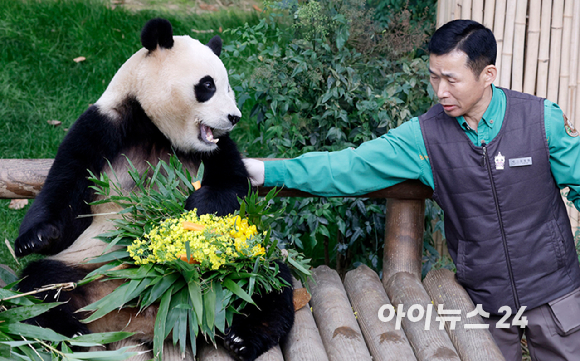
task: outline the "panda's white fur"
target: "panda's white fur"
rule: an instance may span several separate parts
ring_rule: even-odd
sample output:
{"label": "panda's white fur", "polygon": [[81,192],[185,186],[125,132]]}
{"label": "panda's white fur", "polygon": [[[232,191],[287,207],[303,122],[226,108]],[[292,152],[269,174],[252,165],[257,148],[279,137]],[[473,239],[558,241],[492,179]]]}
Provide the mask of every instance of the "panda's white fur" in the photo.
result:
{"label": "panda's white fur", "polygon": [[[104,94],[96,103],[101,111],[113,119],[121,118],[116,109],[119,99],[124,99],[128,96],[134,96],[151,119],[167,138],[171,139],[173,145],[184,151],[211,151],[216,149],[217,144],[200,140],[200,125],[213,129],[213,139],[231,131],[234,126],[228,117],[233,115],[241,118],[241,113],[237,107],[233,91],[229,85],[227,70],[217,56],[209,47],[188,36],[175,36],[172,49],[159,48],[152,52],[143,48],[133,55],[121,68],[112,80]],[[215,95],[205,103],[198,102],[191,87],[204,77],[209,75],[214,79],[217,91]]]}
{"label": "panda's white fur", "polygon": [[[221,39],[213,38],[207,46],[188,36],[172,36],[171,24],[161,19],[153,19],[143,28],[142,41],[145,48],[138,51],[120,68],[99,100],[74,123],[60,147],[43,189],[24,218],[15,246],[17,255],[22,256],[34,252],[48,254],[47,258],[29,264],[22,274],[20,289],[26,291],[48,284],[78,281],[97,266],[86,262],[102,253],[109,246],[95,237],[113,228],[111,220],[121,208],[112,204],[88,206],[95,198],[91,192],[87,169],[95,173],[116,174],[123,189],[130,190],[135,183],[127,174],[127,157],[140,172],[161,160],[168,161],[170,154],[176,153],[184,165],[195,173],[202,160],[205,170],[201,189],[191,194],[185,205],[186,209],[198,209],[198,214],[213,213],[224,215],[232,212],[239,206],[237,198],[245,196],[248,189],[248,176],[236,146],[229,137],[230,132],[241,116],[228,80],[228,73],[218,56],[221,49]],[[67,302],[34,320],[38,323],[68,335],[87,332],[107,332],[121,329],[138,334],[116,345],[138,345],[142,351],[151,347],[142,343],[152,342],[156,309],[152,307],[139,313],[132,309],[123,309],[108,315],[86,326],[78,322],[75,311],[112,292],[122,281],[95,282],[71,292],[48,293],[44,296]],[[240,360],[252,360],[274,345],[288,333],[293,321],[292,291],[287,287],[282,294],[266,294],[255,300],[259,307],[247,311],[247,316],[237,315],[224,338],[225,346]],[[182,359],[172,345],[168,345],[163,360]],[[291,277],[287,266],[279,262],[282,278],[291,284]],[[151,353],[140,356],[134,360],[151,358]],[[77,217],[89,214],[93,217]],[[242,320],[236,324],[236,317]]]}

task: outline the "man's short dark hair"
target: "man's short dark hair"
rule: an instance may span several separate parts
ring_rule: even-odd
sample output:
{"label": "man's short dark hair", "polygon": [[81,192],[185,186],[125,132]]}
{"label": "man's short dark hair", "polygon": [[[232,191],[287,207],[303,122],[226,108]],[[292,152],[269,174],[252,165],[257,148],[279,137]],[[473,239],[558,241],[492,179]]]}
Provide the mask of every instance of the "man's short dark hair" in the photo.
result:
{"label": "man's short dark hair", "polygon": [[476,21],[470,20],[454,20],[445,24],[436,31],[429,42],[429,53],[435,55],[444,55],[450,53],[455,50],[459,50],[463,52],[468,56],[468,60],[467,64],[474,73],[477,78],[487,65],[495,65],[497,53],[497,43],[492,31]]}

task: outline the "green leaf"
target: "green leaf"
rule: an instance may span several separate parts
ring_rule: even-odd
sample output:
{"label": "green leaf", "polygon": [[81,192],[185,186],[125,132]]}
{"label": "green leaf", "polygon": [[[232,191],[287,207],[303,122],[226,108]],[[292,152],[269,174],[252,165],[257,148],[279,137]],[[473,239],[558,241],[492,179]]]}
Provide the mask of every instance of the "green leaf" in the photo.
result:
{"label": "green leaf", "polygon": [[15,335],[19,335],[26,338],[33,339],[41,339],[50,341],[59,342],[63,341],[67,339],[66,337],[55,332],[53,330],[36,326],[22,323],[0,323],[0,331],[6,333]]}
{"label": "green leaf", "polygon": [[223,282],[223,286],[224,286],[234,294],[241,298],[245,301],[251,304],[255,304],[250,295],[243,290],[237,283],[228,278],[225,278]]}
{"label": "green leaf", "polygon": [[9,309],[0,313],[0,320],[11,323],[14,323],[26,320],[37,316],[63,303],[41,303],[37,304],[17,307]]}
{"label": "green leaf", "polygon": [[212,331],[214,327],[215,321],[215,307],[216,297],[215,286],[215,282],[211,282],[211,284],[203,295],[203,302],[204,320],[203,324],[206,329],[213,335]]}
{"label": "green leaf", "polygon": [[125,332],[107,332],[105,333],[93,333],[74,337],[71,341],[71,345],[75,345],[78,343],[92,343],[101,345],[110,343],[120,341],[129,337],[135,333]]}
{"label": "green leaf", "polygon": [[196,281],[188,282],[188,287],[191,303],[192,301],[193,308],[198,321],[201,325],[203,318],[203,297],[202,292],[200,286]]}
{"label": "green leaf", "polygon": [[162,360],[163,349],[163,345],[165,332],[166,321],[170,303],[171,303],[172,291],[173,290],[169,290],[169,292],[165,292],[161,300],[160,304],[156,318],[155,325],[155,329],[153,346],[154,358],[156,360]]}

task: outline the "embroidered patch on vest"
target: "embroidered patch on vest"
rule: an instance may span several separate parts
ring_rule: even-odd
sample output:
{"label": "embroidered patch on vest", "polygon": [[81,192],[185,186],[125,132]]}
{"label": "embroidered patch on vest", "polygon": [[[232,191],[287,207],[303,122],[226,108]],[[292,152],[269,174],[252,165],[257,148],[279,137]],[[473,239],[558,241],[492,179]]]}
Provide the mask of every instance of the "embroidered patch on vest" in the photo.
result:
{"label": "embroidered patch on vest", "polygon": [[494,159],[495,161],[496,170],[502,170],[504,169],[505,161],[505,157],[500,153],[502,152],[498,152]]}
{"label": "embroidered patch on vest", "polygon": [[567,134],[572,137],[577,137],[579,136],[579,132],[575,129],[573,125],[569,120],[565,114],[563,112],[563,116],[565,125],[565,129]]}

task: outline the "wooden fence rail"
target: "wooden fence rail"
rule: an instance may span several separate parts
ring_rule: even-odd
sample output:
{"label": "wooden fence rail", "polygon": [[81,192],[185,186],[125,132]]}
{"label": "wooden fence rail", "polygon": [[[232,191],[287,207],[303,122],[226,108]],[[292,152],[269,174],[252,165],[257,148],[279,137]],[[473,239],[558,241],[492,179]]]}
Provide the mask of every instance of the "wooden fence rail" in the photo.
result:
{"label": "wooden fence rail", "polygon": [[[333,361],[384,360],[460,360],[494,361],[503,360],[489,332],[485,330],[477,337],[467,337],[447,327],[448,331],[441,330],[434,324],[428,329],[404,319],[401,327],[397,327],[395,317],[387,322],[378,321],[380,306],[393,303],[395,308],[400,304],[406,311],[411,306],[416,305],[426,309],[433,306],[435,296],[439,303],[449,300],[449,305],[468,312],[475,308],[468,297],[454,298],[458,294],[465,295],[463,288],[456,282],[451,271],[428,278],[441,284],[432,285],[426,290],[421,281],[421,264],[423,244],[424,201],[432,195],[432,189],[416,181],[407,181],[391,187],[370,193],[359,197],[384,198],[387,204],[383,277],[382,284],[375,273],[364,266],[348,272],[343,283],[336,271],[324,266],[314,269],[310,285],[313,295],[310,305],[298,311],[295,324],[288,341],[264,355],[258,360],[319,361],[324,359],[323,354]],[[41,189],[52,163],[52,159],[0,159],[0,198],[10,199],[35,197]],[[202,360],[232,360],[223,349],[215,349],[205,347],[200,354]],[[284,188],[278,196],[310,197],[308,193]],[[271,188],[259,187],[259,194],[265,195]],[[435,311],[430,317],[434,320],[436,315]]]}

